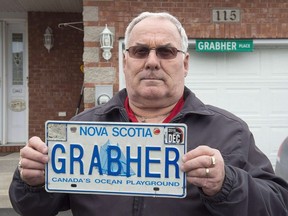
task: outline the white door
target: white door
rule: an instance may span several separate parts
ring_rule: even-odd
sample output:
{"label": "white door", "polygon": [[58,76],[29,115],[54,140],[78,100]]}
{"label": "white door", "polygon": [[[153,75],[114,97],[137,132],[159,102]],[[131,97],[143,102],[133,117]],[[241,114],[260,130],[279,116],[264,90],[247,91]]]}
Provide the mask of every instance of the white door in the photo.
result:
{"label": "white door", "polygon": [[275,165],[277,153],[280,144],[288,134],[288,69],[288,47],[277,47],[273,46],[267,47],[259,47],[255,48],[254,52],[240,53],[197,53],[194,49],[190,51],[191,58],[189,75],[186,78],[186,84],[204,103],[214,105],[225,109],[237,115],[246,121],[254,135],[257,145],[269,158],[274,166]]}
{"label": "white door", "polygon": [[1,144],[23,144],[26,142],[28,135],[28,119],[27,74],[27,59],[26,36],[25,23],[4,23],[3,21],[2,27],[3,32],[1,40],[2,42],[2,50],[3,50],[1,58],[2,63],[1,72],[2,80],[1,91],[2,99],[0,103],[1,110],[3,114],[0,122],[1,128]]}
{"label": "white door", "polygon": [[3,112],[2,108],[3,104],[3,71],[3,22],[0,21],[0,145],[3,144],[2,136],[3,130]]}

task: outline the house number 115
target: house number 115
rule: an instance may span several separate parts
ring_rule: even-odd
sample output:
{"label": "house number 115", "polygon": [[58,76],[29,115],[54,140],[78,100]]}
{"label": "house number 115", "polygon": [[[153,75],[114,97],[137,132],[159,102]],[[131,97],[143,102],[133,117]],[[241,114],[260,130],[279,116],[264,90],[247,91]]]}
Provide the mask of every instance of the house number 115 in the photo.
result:
{"label": "house number 115", "polygon": [[213,9],[213,22],[239,22],[240,20],[240,10],[238,9]]}

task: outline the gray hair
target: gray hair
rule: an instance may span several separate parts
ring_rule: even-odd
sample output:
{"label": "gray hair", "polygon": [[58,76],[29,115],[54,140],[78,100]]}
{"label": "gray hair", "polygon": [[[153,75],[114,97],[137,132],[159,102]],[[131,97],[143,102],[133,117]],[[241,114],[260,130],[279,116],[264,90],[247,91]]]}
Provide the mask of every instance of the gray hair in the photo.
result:
{"label": "gray hair", "polygon": [[172,22],[176,27],[181,37],[182,43],[182,50],[186,52],[187,52],[188,48],[188,38],[186,34],[185,30],[182,25],[177,18],[166,12],[155,13],[149,12],[142,12],[142,13],[133,19],[127,27],[125,33],[125,38],[124,40],[125,48],[129,48],[127,46],[129,39],[130,34],[135,25],[141,21],[146,18],[152,17],[157,18],[163,18],[168,20]]}

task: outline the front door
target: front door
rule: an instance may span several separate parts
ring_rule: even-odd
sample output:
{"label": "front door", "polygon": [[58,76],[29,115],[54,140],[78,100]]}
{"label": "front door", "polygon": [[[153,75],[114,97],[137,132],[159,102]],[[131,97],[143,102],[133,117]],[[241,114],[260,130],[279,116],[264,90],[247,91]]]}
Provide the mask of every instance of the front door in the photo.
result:
{"label": "front door", "polygon": [[3,44],[4,46],[3,39],[3,22],[0,21],[0,145],[3,144],[3,134],[2,136],[3,130],[3,120],[4,114],[2,109],[3,105],[3,67]]}
{"label": "front door", "polygon": [[23,22],[16,23],[2,22],[1,24],[1,57],[0,61],[1,65],[0,80],[0,91],[1,95],[0,106],[1,115],[0,120],[0,126],[1,130],[0,141],[1,144],[23,144],[26,142],[28,135],[28,117],[27,72],[27,43],[25,23]]}

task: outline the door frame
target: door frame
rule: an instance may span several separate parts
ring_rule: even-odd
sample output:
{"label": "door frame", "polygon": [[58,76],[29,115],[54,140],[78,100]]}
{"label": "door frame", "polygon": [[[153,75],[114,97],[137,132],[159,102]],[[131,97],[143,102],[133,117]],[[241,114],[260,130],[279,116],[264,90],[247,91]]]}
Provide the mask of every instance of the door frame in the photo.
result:
{"label": "door frame", "polygon": [[0,70],[1,76],[1,92],[2,103],[0,104],[1,108],[1,117],[0,128],[1,128],[0,132],[1,136],[0,135],[1,141],[0,139],[0,144],[3,145],[7,143],[6,129],[7,125],[7,114],[6,116],[7,110],[6,104],[7,106],[7,97],[6,88],[7,90],[6,84],[7,79],[6,74],[4,71],[6,71],[7,66],[6,65],[6,58],[7,54],[6,50],[7,48],[5,45],[7,40],[6,37],[6,22],[2,20],[1,21],[0,27],[1,37],[1,42],[0,40],[1,46],[1,52],[0,56],[1,60],[0,59],[1,65],[1,72]]}
{"label": "door frame", "polygon": [[[0,92],[2,99],[2,104],[0,104],[2,110],[1,115],[2,122],[0,122],[0,146],[8,145],[13,146],[24,145],[28,139],[29,133],[29,93],[28,84],[29,70],[28,53],[29,55],[28,48],[28,30],[27,15],[21,15],[20,17],[5,19],[0,16],[1,39],[0,44],[1,42],[1,53],[0,57],[2,62],[0,72],[2,76],[2,80],[0,82],[2,82],[2,92]],[[23,39],[25,49],[23,55],[24,56],[23,61],[24,62],[23,69],[25,71],[24,82],[26,86],[25,91],[25,99],[26,103],[25,118],[27,122],[24,126],[24,138],[23,143],[8,143],[8,130],[7,126],[8,120],[7,116],[8,112],[8,83],[7,85],[8,79],[7,73],[8,67],[7,63],[8,61],[8,32],[9,30],[7,26],[10,24],[22,24],[24,28],[24,41]]]}

